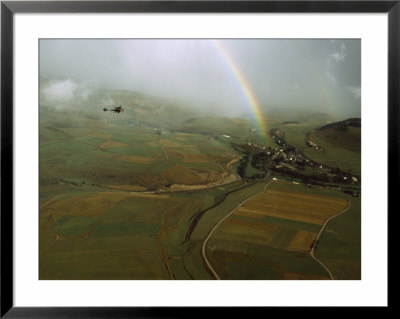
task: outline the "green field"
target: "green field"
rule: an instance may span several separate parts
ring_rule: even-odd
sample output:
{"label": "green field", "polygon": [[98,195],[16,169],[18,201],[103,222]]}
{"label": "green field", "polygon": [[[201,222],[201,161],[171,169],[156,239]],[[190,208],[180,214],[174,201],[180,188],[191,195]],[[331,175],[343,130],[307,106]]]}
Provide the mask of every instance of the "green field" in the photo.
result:
{"label": "green field", "polygon": [[[217,117],[185,111],[180,105],[132,92],[104,90],[93,98],[85,109],[74,105],[59,110],[49,105],[40,104],[39,199],[39,278],[45,280],[82,279],[98,280],[147,279],[214,279],[202,253],[202,246],[213,227],[228,214],[233,213],[215,231],[206,245],[207,255],[211,263],[222,279],[328,279],[325,270],[304,250],[292,249],[302,237],[319,231],[321,225],[280,216],[239,214],[234,211],[246,200],[263,192],[266,184],[273,178],[269,175],[252,180],[252,176],[265,174],[251,165],[252,153],[245,169],[245,179],[240,179],[236,172],[239,161],[244,153],[231,146],[231,142],[247,145],[251,142],[264,146],[275,146],[271,136],[262,137],[254,128],[254,123],[240,118]],[[272,182],[268,190],[291,193],[300,192],[306,196],[320,196],[351,199],[351,207],[346,213],[332,220],[320,239],[315,253],[329,268],[337,279],[360,279],[360,200],[338,191],[298,184]],[[322,119],[291,125],[281,125],[288,115],[274,113],[264,122],[267,128],[280,126],[284,129],[288,143],[304,149],[309,157],[324,163],[340,162],[342,166],[355,172],[360,172],[360,154],[314,137],[325,149],[321,153],[305,146],[305,135],[323,123]],[[118,114],[102,111],[101,102],[108,95],[124,104],[125,112]]]}
{"label": "green field", "polygon": [[[325,270],[314,260],[309,255],[309,246],[305,246],[303,250],[294,249],[293,244],[298,232],[317,234],[321,226],[284,217],[275,217],[263,215],[243,215],[235,213],[227,219],[223,223],[214,234],[207,247],[211,262],[222,279],[329,279]],[[360,233],[359,225],[360,221],[358,200],[352,200],[353,208],[328,224],[327,230],[318,243],[316,256],[325,262],[338,279],[359,279],[360,273]],[[339,198],[349,199],[350,197],[339,192],[330,190],[310,188],[285,182],[278,183],[274,182],[267,189],[280,192],[300,192],[305,196]],[[351,269],[344,266],[351,264]],[[300,200],[298,205],[303,205]],[[286,205],[282,201],[282,206]]]}
{"label": "green field", "polygon": [[305,151],[306,155],[307,155],[314,160],[331,167],[340,167],[345,170],[349,170],[359,174],[361,173],[361,153],[349,150],[328,142],[319,138],[315,133],[311,133],[311,139],[323,147],[323,150],[315,150],[311,148],[306,148]]}
{"label": "green field", "polygon": [[[350,128],[347,132],[332,132],[328,135],[325,131],[318,131],[318,128],[321,127],[321,121],[319,124],[309,120],[298,124],[278,125],[276,126],[284,131],[286,142],[297,148],[302,149],[307,156],[313,160],[327,166],[335,168],[339,167],[344,170],[352,171],[358,174],[361,174],[361,155],[360,151],[361,147],[361,143],[357,143],[356,134],[360,135],[360,130],[356,131],[354,128]],[[310,147],[306,144],[306,138],[308,133],[309,135],[309,139],[321,147],[317,150]],[[323,139],[322,136],[328,136],[330,139]],[[346,140],[350,140],[347,143],[341,142]],[[336,139],[332,138],[337,135]]]}
{"label": "green field", "polygon": [[353,279],[361,279],[361,199],[351,199],[351,205],[349,210],[344,214],[337,217],[330,222],[322,236],[319,244],[315,253],[317,257],[325,263],[333,273],[335,279],[342,279],[346,280]]}

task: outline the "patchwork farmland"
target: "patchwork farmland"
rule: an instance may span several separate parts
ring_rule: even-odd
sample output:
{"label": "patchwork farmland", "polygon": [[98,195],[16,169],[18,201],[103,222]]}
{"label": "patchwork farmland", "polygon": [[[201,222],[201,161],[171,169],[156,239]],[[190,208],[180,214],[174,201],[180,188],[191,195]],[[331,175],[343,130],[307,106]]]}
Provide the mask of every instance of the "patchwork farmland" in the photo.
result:
{"label": "patchwork farmland", "polygon": [[[237,118],[190,117],[172,106],[162,119],[152,116],[160,102],[153,101],[145,108],[138,106],[148,100],[127,94],[115,95],[121,99],[126,99],[127,105],[124,115],[101,113],[95,108],[82,111],[74,109],[56,111],[42,104],[40,111],[39,248],[39,278],[43,280],[79,279],[95,280],[150,279],[180,280],[239,279],[306,280],[331,279],[326,270],[309,253],[314,246],[314,256],[329,269],[335,279],[359,279],[361,274],[360,229],[360,198],[349,193],[360,192],[360,186],[353,183],[338,191],[338,184],[308,184],[293,176],[265,168],[258,155],[277,145],[270,135],[264,141],[251,130],[251,121]],[[286,125],[292,131],[285,137],[294,144],[304,142],[309,129],[314,123]],[[347,212],[332,219],[319,237],[317,237],[326,220],[344,210],[350,201],[351,205]],[[275,126],[282,122],[282,118],[272,117],[265,121],[267,126]],[[326,152],[321,153],[324,161],[328,161]],[[312,169],[320,174],[325,174],[325,170]],[[357,167],[357,161],[353,161],[349,167]],[[339,156],[343,167],[347,163]]]}
{"label": "patchwork farmland", "polygon": [[[207,252],[210,256],[211,263],[216,265],[215,270],[223,275],[223,279],[245,279],[284,279],[289,277],[295,279],[300,264],[307,263],[313,264],[308,254],[315,243],[318,234],[324,221],[346,209],[348,205],[348,200],[344,198],[334,197],[332,193],[322,194],[303,193],[300,185],[296,191],[291,190],[287,182],[276,181],[270,184],[265,192],[249,200],[234,212],[215,232],[207,247]],[[303,269],[298,279],[329,279],[319,267],[310,267],[306,273]],[[282,255],[290,259],[295,263],[289,263],[286,258],[281,260]],[[271,253],[261,256],[262,251],[271,251]],[[263,271],[258,270],[261,264]],[[241,278],[237,277],[239,271]],[[290,189],[284,189],[287,185]],[[253,261],[257,259],[257,264]]]}

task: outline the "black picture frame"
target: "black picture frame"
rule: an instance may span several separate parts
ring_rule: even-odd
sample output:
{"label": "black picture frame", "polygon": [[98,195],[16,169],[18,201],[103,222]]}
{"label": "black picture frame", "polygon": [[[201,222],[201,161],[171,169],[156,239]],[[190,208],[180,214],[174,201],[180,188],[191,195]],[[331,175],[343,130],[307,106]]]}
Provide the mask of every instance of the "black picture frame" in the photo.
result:
{"label": "black picture frame", "polygon": [[[364,1],[359,1],[1,1],[1,8],[1,301],[0,316],[7,318],[159,318],[196,317],[212,314],[218,316],[226,315],[226,307],[202,307],[198,308],[188,307],[72,307],[14,307],[13,300],[13,111],[13,18],[15,13],[115,13],[124,12],[197,13],[240,12],[297,13],[301,12],[314,13],[388,13],[388,163],[388,172],[381,172],[388,174],[388,218],[391,218],[389,212],[395,213],[397,190],[399,182],[399,137],[400,73],[400,1]],[[235,314],[249,316],[249,310],[259,310],[264,311],[264,307],[241,307],[234,310]],[[291,307],[287,310],[300,314],[310,311],[305,307]],[[388,300],[388,307],[380,307],[386,309],[391,308],[391,294]],[[388,228],[389,234],[394,234]]]}

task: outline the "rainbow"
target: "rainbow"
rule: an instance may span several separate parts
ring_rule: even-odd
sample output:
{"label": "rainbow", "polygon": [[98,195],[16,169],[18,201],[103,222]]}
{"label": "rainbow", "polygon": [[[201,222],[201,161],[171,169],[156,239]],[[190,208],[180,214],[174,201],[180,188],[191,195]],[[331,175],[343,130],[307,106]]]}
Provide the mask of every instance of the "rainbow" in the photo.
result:
{"label": "rainbow", "polygon": [[251,112],[253,114],[260,132],[261,137],[265,140],[267,133],[267,127],[266,129],[263,113],[255,95],[251,88],[251,87],[242,71],[238,65],[234,60],[227,49],[225,48],[220,40],[211,40],[211,42],[215,47],[226,63],[230,70],[233,74],[235,79],[246,99]]}

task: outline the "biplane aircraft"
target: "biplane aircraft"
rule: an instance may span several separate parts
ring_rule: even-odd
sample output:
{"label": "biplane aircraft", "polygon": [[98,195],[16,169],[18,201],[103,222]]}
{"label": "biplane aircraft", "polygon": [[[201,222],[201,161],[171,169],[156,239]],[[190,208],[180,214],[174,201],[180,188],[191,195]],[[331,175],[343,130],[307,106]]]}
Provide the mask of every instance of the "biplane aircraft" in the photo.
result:
{"label": "biplane aircraft", "polygon": [[122,107],[122,105],[118,105],[120,106],[115,107],[112,109],[103,108],[103,110],[104,112],[109,111],[116,112],[114,113],[119,113],[125,110]]}

